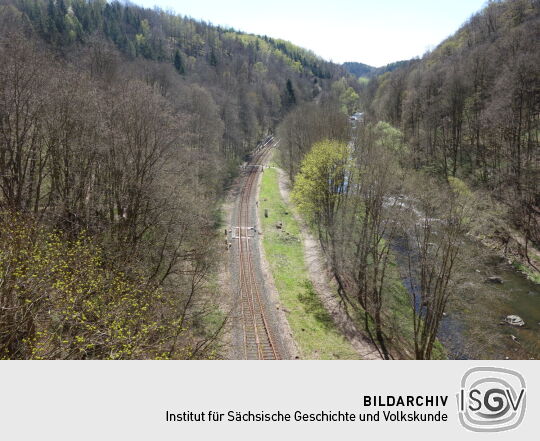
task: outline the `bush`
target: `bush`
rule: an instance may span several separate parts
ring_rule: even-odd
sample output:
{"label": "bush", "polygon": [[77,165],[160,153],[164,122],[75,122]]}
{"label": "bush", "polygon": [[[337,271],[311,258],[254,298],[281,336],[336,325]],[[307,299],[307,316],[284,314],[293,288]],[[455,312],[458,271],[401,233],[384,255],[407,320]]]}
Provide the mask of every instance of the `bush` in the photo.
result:
{"label": "bush", "polygon": [[174,299],[180,297],[148,285],[142,277],[132,276],[128,278],[123,272],[116,270],[104,260],[101,250],[84,233],[74,240],[68,240],[58,233],[49,231],[18,214],[0,213],[0,358],[19,359],[80,359],[187,358],[193,355],[188,330],[183,327],[181,311]]}

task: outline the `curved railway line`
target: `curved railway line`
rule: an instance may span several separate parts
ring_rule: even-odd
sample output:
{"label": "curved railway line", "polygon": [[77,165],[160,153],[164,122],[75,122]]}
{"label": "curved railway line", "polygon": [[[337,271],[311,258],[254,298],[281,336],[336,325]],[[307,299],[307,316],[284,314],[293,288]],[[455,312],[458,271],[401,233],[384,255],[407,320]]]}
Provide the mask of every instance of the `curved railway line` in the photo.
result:
{"label": "curved railway line", "polygon": [[243,333],[243,350],[245,359],[276,360],[281,358],[265,309],[265,305],[261,288],[258,282],[252,256],[253,248],[252,242],[256,233],[254,226],[255,222],[250,216],[252,193],[257,181],[258,176],[274,144],[274,138],[268,138],[266,142],[257,148],[252,159],[246,166],[247,176],[241,189],[237,220],[236,234],[238,255],[240,303]]}

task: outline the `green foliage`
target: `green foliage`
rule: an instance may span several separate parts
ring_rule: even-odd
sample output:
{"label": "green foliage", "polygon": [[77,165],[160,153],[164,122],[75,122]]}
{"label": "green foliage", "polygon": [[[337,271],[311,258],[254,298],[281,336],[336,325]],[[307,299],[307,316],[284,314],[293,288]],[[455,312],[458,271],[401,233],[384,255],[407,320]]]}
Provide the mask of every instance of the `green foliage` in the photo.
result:
{"label": "green foliage", "polygon": [[[516,270],[520,271],[523,274],[532,282],[540,285],[540,272],[535,270],[529,266],[517,261],[513,261],[512,264]],[[540,263],[537,259],[536,264]]]}
{"label": "green foliage", "polygon": [[[540,56],[537,41],[530,35],[536,35],[540,22],[538,3],[527,0],[489,1],[482,10],[473,16],[455,33],[419,60],[376,78],[365,89],[366,100],[372,117],[389,122],[403,131],[405,141],[412,148],[407,157],[415,169],[422,169],[438,175],[443,179],[459,177],[464,182],[447,179],[457,198],[469,195],[464,183],[478,190],[486,190],[490,197],[503,202],[507,207],[506,219],[507,227],[518,229],[526,242],[534,247],[540,243],[540,226],[537,214],[539,164],[535,154],[540,148],[538,135],[540,116],[538,105],[540,94],[538,75]],[[529,257],[523,256],[524,263]]]}
{"label": "green foliage", "polygon": [[404,140],[402,132],[388,123],[383,121],[378,122],[374,128],[374,133],[376,137],[376,145],[387,148],[394,152],[399,153],[403,153],[408,152],[408,147]]}
{"label": "green foliage", "polygon": [[302,161],[300,172],[296,177],[292,197],[299,210],[308,222],[312,224],[328,221],[331,216],[344,188],[346,177],[350,166],[349,161],[350,153],[347,144],[335,141],[326,140],[315,144]]}
{"label": "green foliage", "polygon": [[296,105],[296,96],[290,79],[288,79],[286,83],[285,100],[285,106],[288,110],[289,109],[295,105]]}
{"label": "green foliage", "polygon": [[353,113],[358,110],[359,102],[359,96],[354,89],[347,84],[345,77],[340,79],[332,84],[332,90],[338,98],[341,108],[342,112],[348,115]]}
{"label": "green foliage", "polygon": [[[160,11],[114,1],[94,0],[9,0],[10,7],[0,6],[0,96],[0,126],[1,176],[0,209],[19,211],[29,250],[22,269],[33,268],[35,276],[29,281],[25,272],[12,274],[9,261],[4,268],[18,287],[4,293],[17,312],[3,316],[9,324],[2,328],[2,358],[177,358],[210,357],[224,317],[212,295],[219,290],[209,282],[217,265],[214,213],[239,161],[262,136],[266,136],[296,103],[307,103],[330,87],[330,81],[321,81],[341,72],[339,67],[285,41],[250,35]],[[57,261],[66,271],[40,264],[32,255],[45,252],[47,262]],[[16,254],[17,248],[6,231],[5,248]],[[21,299],[34,297],[32,313],[28,314]]]}
{"label": "green foliage", "polygon": [[[222,29],[185,17],[171,15],[165,12],[142,8],[131,4],[124,4],[117,1],[107,2],[100,0],[72,0],[68,9],[64,0],[16,0],[17,7],[28,15],[30,20],[48,41],[56,45],[70,44],[77,40],[84,40],[99,30],[114,42],[121,51],[130,54],[134,45],[137,55],[150,59],[172,59],[173,53],[164,53],[164,49],[171,41],[188,57],[206,57],[209,65],[215,67],[219,61],[230,57],[232,52],[240,49],[236,43],[242,44],[242,52],[257,55],[258,61],[279,61],[286,65],[291,72],[314,75],[320,78],[331,78],[339,68],[323,60],[312,52],[297,46],[287,41],[247,34],[231,29]],[[159,26],[159,32],[153,32],[153,26]]]}
{"label": "green foliage", "polygon": [[104,258],[103,253],[85,233],[73,240],[67,240],[61,233],[49,231],[18,214],[0,213],[0,271],[2,275],[0,290],[3,308],[0,314],[0,358],[49,359],[83,359],[88,358],[113,359],[168,358],[189,358],[193,351],[189,344],[188,331],[178,315],[177,295],[153,288],[141,277],[135,274],[130,276],[111,267]]}
{"label": "green foliage", "polygon": [[347,72],[360,78],[359,80],[365,79],[367,83],[371,78],[373,78],[383,74],[387,72],[391,72],[401,67],[408,65],[412,60],[403,60],[395,62],[389,64],[378,68],[361,63],[355,62],[347,62],[343,63],[343,66]]}
{"label": "green foliage", "polygon": [[[283,200],[278,189],[278,169],[266,169],[262,178],[259,208],[263,226],[263,245],[282,304],[286,308],[288,321],[303,358],[308,359],[356,359],[358,355],[347,341],[336,329],[332,319],[321,302],[310,281],[305,266],[305,259],[300,229],[292,214],[292,207]],[[279,221],[283,221],[283,229],[277,230],[274,225]],[[269,218],[261,216],[265,209],[269,209]]]}
{"label": "green foliage", "polygon": [[218,60],[214,48],[212,48],[210,53],[209,64],[214,67],[217,66],[218,62]]}
{"label": "green foliage", "polygon": [[461,199],[470,199],[473,195],[471,191],[466,183],[460,179],[455,177],[448,177],[448,181],[451,189],[456,196]]}
{"label": "green foliage", "polygon": [[372,71],[376,69],[375,67],[362,63],[354,62],[344,62],[343,67],[350,73],[358,77],[369,76]]}
{"label": "green foliage", "polygon": [[175,52],[174,63],[175,69],[176,69],[178,73],[182,75],[185,74],[185,69],[184,64],[180,53],[178,50]]}
{"label": "green foliage", "polygon": [[[250,146],[275,127],[281,118],[297,103],[309,101],[329,87],[331,81],[320,81],[313,87],[314,77],[327,80],[342,75],[341,67],[325,61],[311,52],[289,42],[218,27],[186,17],[115,1],[107,2],[100,0],[70,0],[66,15],[62,13],[58,0],[13,0],[24,21],[39,35],[61,54],[68,53],[67,46],[83,60],[88,46],[105,45],[113,57],[105,57],[112,61],[118,61],[112,47],[129,57],[172,63],[178,73],[212,91],[213,99],[219,103],[221,118],[226,121],[223,145],[229,160],[241,158]],[[170,89],[175,89],[174,81],[170,81],[167,69],[160,69],[160,82]],[[164,94],[171,91],[161,88]],[[158,70],[156,65],[151,70]]]}

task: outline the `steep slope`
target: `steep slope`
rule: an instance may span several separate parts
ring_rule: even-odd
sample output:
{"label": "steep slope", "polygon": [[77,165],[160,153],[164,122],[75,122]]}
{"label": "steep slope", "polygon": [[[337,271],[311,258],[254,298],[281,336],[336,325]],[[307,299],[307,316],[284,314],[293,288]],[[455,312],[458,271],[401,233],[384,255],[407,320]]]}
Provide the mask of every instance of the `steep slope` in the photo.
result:
{"label": "steep slope", "polygon": [[127,60],[143,59],[168,64],[184,79],[204,86],[211,94],[213,99],[223,112],[227,109],[225,129],[224,150],[239,149],[241,154],[280,120],[293,104],[312,99],[328,87],[330,81],[343,75],[343,68],[323,60],[312,53],[283,40],[256,36],[156,10],[147,9],[132,5],[98,0],[0,0],[1,9],[19,11],[35,32],[64,55],[80,56],[79,52],[97,39],[112,43]]}
{"label": "steep slope", "polygon": [[220,200],[240,161],[294,107],[327,93],[343,70],[288,42],[224,29],[182,17],[117,2],[97,0],[0,0],[0,271],[4,280],[0,287],[0,303],[10,311],[0,314],[0,358],[212,358],[221,356],[219,335],[227,319],[222,293],[215,282],[223,252],[219,213]]}
{"label": "steep slope", "polygon": [[343,65],[347,72],[358,77],[371,76],[372,72],[377,68],[363,63],[355,62],[344,62]]}
{"label": "steep slope", "polygon": [[[504,204],[493,217],[491,231],[498,230],[500,243],[510,247],[536,272],[540,271],[540,263],[534,260],[529,252],[531,242],[540,246],[540,170],[539,166],[540,80],[539,74],[540,58],[540,2],[532,0],[491,1],[484,10],[474,16],[455,33],[422,59],[373,80],[365,89],[365,99],[372,119],[388,121],[401,129],[412,150],[410,159],[416,168],[424,168],[445,177],[454,176],[463,178],[476,188],[488,190],[496,199]],[[525,238],[514,240],[511,230],[494,222],[503,219],[521,231]]]}
{"label": "steep slope", "polygon": [[386,66],[376,67],[370,66],[362,63],[354,62],[347,62],[343,63],[343,66],[347,72],[360,78],[364,77],[367,78],[371,78],[376,76],[381,75],[387,72],[391,72],[397,69],[405,66],[409,64],[412,60],[403,60],[384,65]]}

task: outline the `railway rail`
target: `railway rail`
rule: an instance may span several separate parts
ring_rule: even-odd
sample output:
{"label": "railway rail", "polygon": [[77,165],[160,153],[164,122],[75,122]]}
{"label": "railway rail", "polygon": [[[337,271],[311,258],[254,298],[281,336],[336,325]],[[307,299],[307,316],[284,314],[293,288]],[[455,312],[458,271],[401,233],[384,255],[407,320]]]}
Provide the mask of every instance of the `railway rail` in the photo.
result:
{"label": "railway rail", "polygon": [[258,147],[245,169],[247,176],[241,189],[237,220],[236,234],[238,255],[240,300],[243,334],[244,359],[276,360],[281,358],[265,309],[265,304],[262,291],[258,281],[252,255],[253,251],[252,243],[256,233],[254,220],[250,217],[252,194],[259,174],[275,142],[272,137]]}

